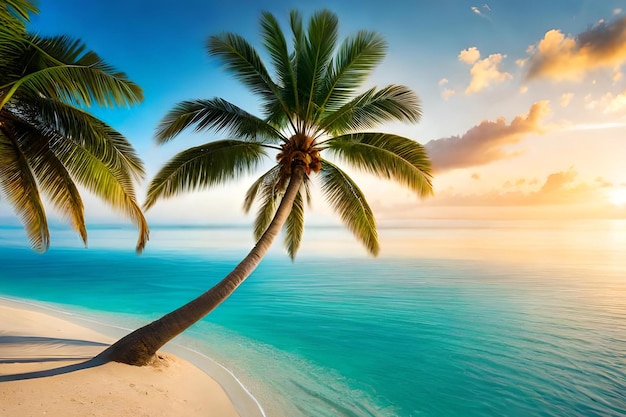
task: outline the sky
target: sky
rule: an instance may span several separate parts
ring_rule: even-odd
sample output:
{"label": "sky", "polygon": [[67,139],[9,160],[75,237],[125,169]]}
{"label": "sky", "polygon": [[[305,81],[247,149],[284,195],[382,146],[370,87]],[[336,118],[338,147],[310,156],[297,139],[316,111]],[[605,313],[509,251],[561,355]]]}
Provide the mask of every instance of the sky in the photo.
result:
{"label": "sky", "polygon": [[[221,68],[220,62],[209,57],[204,44],[210,35],[226,32],[242,34],[261,51],[258,21],[261,11],[269,10],[286,25],[289,9],[298,9],[308,18],[312,12],[326,7],[338,14],[342,38],[364,28],[381,33],[388,42],[388,55],[367,82],[365,87],[404,83],[419,95],[424,116],[418,124],[389,124],[379,130],[400,134],[424,144],[433,162],[435,196],[422,201],[400,186],[348,169],[362,188],[380,224],[431,218],[542,219],[626,218],[626,3],[622,0],[490,1],[486,3],[460,0],[329,1],[309,0],[272,1],[158,0],[40,0],[40,14],[33,17],[29,30],[45,35],[66,34],[80,39],[144,89],[144,103],[127,109],[90,109],[128,138],[146,163],[147,179],[137,187],[141,202],[149,181],[167,160],[185,148],[222,138],[214,133],[185,133],[163,146],[154,145],[153,135],[159,120],[178,102],[188,99],[222,97],[258,115],[256,98]],[[147,213],[148,223],[249,223],[254,219],[241,210],[244,195],[254,176],[217,189],[187,194],[159,202]],[[85,197],[88,223],[109,222],[119,218],[93,197]],[[307,215],[307,222],[323,224],[336,220],[319,193]],[[10,218],[12,208],[0,203],[0,218]]]}

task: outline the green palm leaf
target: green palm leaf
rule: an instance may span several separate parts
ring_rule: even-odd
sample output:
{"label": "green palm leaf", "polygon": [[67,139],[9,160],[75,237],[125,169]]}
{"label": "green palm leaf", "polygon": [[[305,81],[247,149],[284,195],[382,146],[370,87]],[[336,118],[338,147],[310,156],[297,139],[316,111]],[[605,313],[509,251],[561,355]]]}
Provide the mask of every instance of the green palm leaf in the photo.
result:
{"label": "green palm leaf", "polygon": [[245,213],[248,213],[253,204],[256,199],[260,189],[264,187],[272,187],[272,194],[278,194],[277,183],[278,177],[280,170],[280,165],[276,165],[265,173],[254,182],[248,190],[245,197],[244,202],[243,208]]}
{"label": "green palm leaf", "polygon": [[37,184],[26,159],[12,135],[3,128],[0,131],[0,185],[4,196],[12,205],[21,219],[32,246],[37,250],[42,252],[48,249],[50,240],[45,211],[38,191]]}
{"label": "green palm leaf", "polygon": [[71,225],[79,234],[86,246],[87,243],[87,233],[85,223],[83,202],[78,190],[67,170],[48,145],[48,144],[56,139],[52,137],[46,137],[44,133],[38,132],[27,125],[15,126],[14,132],[21,132],[18,141],[25,157],[38,183],[40,188],[50,201],[59,211],[61,215],[69,220]]}
{"label": "green palm leaf", "polygon": [[[303,46],[306,42],[305,32],[303,26],[303,20],[302,15],[295,9],[290,11],[289,16],[289,21],[291,30],[292,30],[294,46],[296,51],[300,51]],[[295,58],[295,52],[294,55]]]}
{"label": "green palm leaf", "polygon": [[226,34],[211,36],[208,41],[207,46],[210,55],[219,57],[224,62],[226,69],[230,72],[253,92],[261,96],[263,106],[266,115],[270,116],[275,113],[277,108],[286,108],[280,101],[281,97],[278,87],[271,78],[257,51],[242,37],[238,35],[230,33],[224,33]]}
{"label": "green palm leaf", "polygon": [[306,184],[308,180],[305,179],[298,194],[295,199],[291,210],[284,226],[284,244],[291,259],[294,260],[301,243],[304,231],[304,200],[308,190]]}
{"label": "green palm leaf", "polygon": [[293,66],[292,56],[289,52],[286,39],[275,16],[267,12],[263,12],[261,19],[261,31],[265,47],[269,53],[277,76],[277,82],[283,91],[282,100],[285,104],[285,108],[276,110],[286,110],[292,113],[298,114],[300,105],[297,90],[297,86],[296,73]]}
{"label": "green palm leaf", "polygon": [[126,178],[120,178],[119,172],[113,170],[87,149],[66,138],[60,138],[52,149],[75,180],[106,202],[114,209],[119,211],[130,219],[139,228],[139,235],[136,250],[141,253],[149,237],[149,229],[145,218],[135,199],[134,190],[124,181],[131,181]]}
{"label": "green palm leaf", "polygon": [[274,178],[268,177],[268,181],[262,183],[257,192],[260,205],[255,218],[254,229],[254,238],[258,241],[265,232],[270,224],[278,208],[282,194],[277,185],[278,175]]}
{"label": "green palm leaf", "polygon": [[[5,35],[11,33],[25,33],[25,24],[30,21],[30,15],[38,13],[38,8],[36,7],[34,2],[26,0],[3,0],[0,4],[0,34]],[[5,39],[4,36],[0,36],[0,38]]]}
{"label": "green palm leaf", "polygon": [[303,183],[304,189],[304,196],[306,200],[307,205],[310,207],[312,206],[311,182],[308,176],[305,176]]}
{"label": "green palm leaf", "polygon": [[195,126],[195,131],[209,130],[224,131],[229,134],[242,139],[248,139],[260,142],[275,142],[280,139],[286,140],[281,133],[265,121],[247,112],[227,101],[219,98],[209,100],[182,101],[164,117],[157,128],[156,139],[158,143],[165,143],[173,138],[190,126]]}
{"label": "green palm leaf", "polygon": [[96,104],[103,106],[123,106],[138,103],[143,99],[141,89],[135,84],[128,80],[125,74],[117,71],[99,58],[97,54],[91,51],[85,52],[85,47],[80,41],[76,41],[64,36],[45,38],[40,38],[34,35],[30,35],[29,42],[33,50],[26,67],[27,72],[19,75],[19,78],[0,86],[0,90],[7,90],[0,103],[1,109],[19,89],[25,94],[33,96],[41,95],[59,100],[69,104],[90,106]]}
{"label": "green palm leaf", "polygon": [[360,31],[354,37],[348,38],[342,43],[337,53],[334,63],[331,67],[323,89],[320,92],[320,107],[326,112],[335,112],[344,104],[353,97],[359,87],[366,79],[385,56],[387,45],[383,38],[377,33],[366,31]]}
{"label": "green palm leaf", "polygon": [[296,42],[296,57],[298,90],[303,113],[300,114],[300,119],[308,125],[315,120],[314,114],[319,110],[319,104],[314,101],[319,95],[319,91],[323,86],[323,81],[327,73],[329,65],[332,59],[332,54],[335,48],[338,36],[338,20],[335,14],[327,10],[322,10],[311,17],[309,23],[306,42]]}
{"label": "green palm leaf", "polygon": [[345,225],[354,235],[357,239],[361,241],[368,251],[375,256],[379,254],[379,245],[375,219],[371,210],[363,194],[354,181],[343,171],[328,161],[323,160],[321,172],[322,191],[326,199],[338,214]]}
{"label": "green palm leaf", "polygon": [[30,21],[30,15],[38,13],[38,9],[33,1],[25,0],[4,0],[0,5],[0,17],[7,20],[11,19],[18,20],[24,23]]}
{"label": "green palm leaf", "polygon": [[[145,172],[143,163],[130,143],[124,136],[100,120],[82,110],[57,101],[39,97],[29,101],[28,107],[24,108],[22,112],[15,112],[19,114],[27,111],[31,121],[38,120],[41,125],[53,130],[62,137],[70,138],[78,145],[86,148],[119,175],[120,179],[132,177],[136,180],[144,179]],[[127,191],[132,192],[133,184],[128,180],[123,181],[131,186]]]}
{"label": "green palm leaf", "polygon": [[244,174],[252,171],[266,154],[258,143],[234,140],[221,140],[188,149],[179,153],[166,164],[156,175],[149,186],[146,201],[143,205],[147,211],[159,198],[167,198],[186,191],[194,190],[201,187],[209,187],[235,179]]}
{"label": "green palm leaf", "polygon": [[392,85],[379,90],[373,88],[358,96],[344,105],[335,112],[331,112],[321,120],[319,124],[320,128],[332,134],[340,134],[373,128],[383,123],[397,121],[418,122],[421,117],[421,110],[417,95],[407,87],[399,85]]}
{"label": "green palm leaf", "polygon": [[365,171],[381,177],[394,180],[407,187],[421,197],[432,195],[432,184],[431,165],[426,151],[422,145],[410,139],[395,135],[382,133],[361,133],[336,137],[326,142],[329,151],[343,160]]}

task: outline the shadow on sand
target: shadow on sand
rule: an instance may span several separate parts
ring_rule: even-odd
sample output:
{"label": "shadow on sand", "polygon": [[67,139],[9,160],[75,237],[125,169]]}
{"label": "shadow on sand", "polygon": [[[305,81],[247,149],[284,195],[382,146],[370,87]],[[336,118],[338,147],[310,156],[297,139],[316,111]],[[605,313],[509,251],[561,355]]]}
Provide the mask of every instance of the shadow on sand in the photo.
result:
{"label": "shadow on sand", "polygon": [[[0,375],[0,382],[5,382],[41,378],[64,374],[76,371],[96,367],[107,362],[99,358],[85,357],[57,357],[9,358],[0,356],[0,360],[0,364],[23,363],[37,363],[67,361],[85,360],[82,362],[50,369],[13,374]],[[75,339],[52,338],[46,337],[14,336],[0,336],[0,355],[2,351],[2,345],[60,345],[83,346],[106,347],[110,345],[104,343]]]}

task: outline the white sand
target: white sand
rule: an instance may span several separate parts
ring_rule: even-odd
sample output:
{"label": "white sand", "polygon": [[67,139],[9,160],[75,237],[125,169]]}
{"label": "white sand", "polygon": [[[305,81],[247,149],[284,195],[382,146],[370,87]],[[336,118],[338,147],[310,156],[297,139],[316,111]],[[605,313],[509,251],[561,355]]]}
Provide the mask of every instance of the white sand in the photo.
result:
{"label": "white sand", "polygon": [[105,348],[112,340],[94,331],[59,318],[41,313],[0,303],[0,416],[22,417],[41,416],[85,417],[90,416],[116,417],[199,416],[233,417],[238,415],[233,405],[220,385],[205,373],[188,362],[170,354],[160,354],[162,358],[152,366],[137,367],[114,363],[91,367],[87,367],[83,364]]}

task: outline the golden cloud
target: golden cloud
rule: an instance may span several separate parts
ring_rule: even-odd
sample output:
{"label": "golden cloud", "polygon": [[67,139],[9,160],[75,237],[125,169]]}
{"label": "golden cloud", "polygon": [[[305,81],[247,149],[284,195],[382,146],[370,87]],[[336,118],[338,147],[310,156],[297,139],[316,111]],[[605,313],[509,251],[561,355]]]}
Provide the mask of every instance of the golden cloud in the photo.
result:
{"label": "golden cloud", "polygon": [[580,34],[576,38],[565,35],[557,29],[546,32],[543,38],[536,46],[529,49],[531,54],[526,75],[527,79],[540,78],[546,78],[558,81],[580,81],[589,71],[601,68],[614,69],[626,62],[626,16],[609,24],[602,21],[591,29]]}
{"label": "golden cloud", "polygon": [[473,65],[470,71],[471,79],[469,86],[466,88],[465,93],[468,94],[479,92],[486,88],[493,83],[499,83],[512,78],[510,73],[501,71],[500,68],[504,55],[498,53],[490,55],[486,58],[478,61]]}
{"label": "golden cloud", "polygon": [[475,47],[471,47],[469,48],[461,51],[458,56],[459,61],[463,62],[470,65],[474,64],[475,62],[479,60],[480,56],[480,54],[479,50]]}
{"label": "golden cloud", "polygon": [[503,184],[502,188],[479,194],[462,194],[449,189],[438,192],[432,200],[424,201],[423,204],[438,206],[518,206],[574,204],[596,200],[602,193],[606,194],[607,184],[598,182],[590,184],[576,180],[578,174],[573,167],[566,171],[556,172],[548,175],[541,186],[530,191],[521,191],[520,187],[527,187],[533,184],[537,184],[537,181],[529,181],[525,179],[509,180]]}
{"label": "golden cloud", "polygon": [[610,102],[609,102],[604,111],[606,113],[612,113],[626,111],[626,90],[616,96],[611,98]]}
{"label": "golden cloud", "polygon": [[541,133],[542,129],[540,124],[541,120],[551,112],[548,101],[539,101],[532,105],[528,114],[515,117],[511,123],[507,124],[505,118],[500,118],[496,121],[484,121],[471,129],[461,136],[456,136],[428,141],[425,145],[431,159],[435,172],[488,164],[493,161],[516,156],[503,149],[507,146],[520,142],[524,136],[533,133]]}

